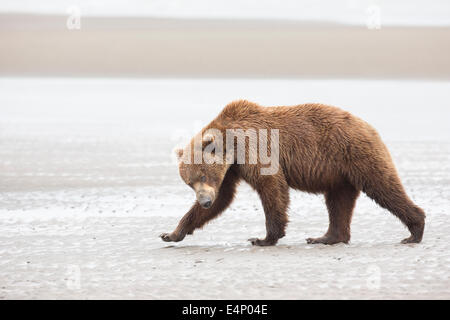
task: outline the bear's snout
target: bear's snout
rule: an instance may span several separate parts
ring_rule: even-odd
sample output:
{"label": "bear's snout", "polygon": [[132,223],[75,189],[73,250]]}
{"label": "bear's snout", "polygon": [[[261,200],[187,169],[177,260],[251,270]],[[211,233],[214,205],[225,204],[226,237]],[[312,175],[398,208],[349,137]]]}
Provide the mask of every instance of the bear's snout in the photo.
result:
{"label": "bear's snout", "polygon": [[206,209],[210,208],[212,205],[215,199],[215,191],[212,187],[205,184],[200,184],[202,185],[198,185],[198,187],[196,191],[197,200],[202,207]]}
{"label": "bear's snout", "polygon": [[212,201],[208,198],[206,196],[206,198],[199,200],[200,205],[204,208],[207,209],[211,207],[212,203]]}
{"label": "bear's snout", "polygon": [[201,206],[206,209],[210,208],[212,206],[213,200],[214,200],[212,196],[205,192],[199,192],[197,195],[198,201]]}

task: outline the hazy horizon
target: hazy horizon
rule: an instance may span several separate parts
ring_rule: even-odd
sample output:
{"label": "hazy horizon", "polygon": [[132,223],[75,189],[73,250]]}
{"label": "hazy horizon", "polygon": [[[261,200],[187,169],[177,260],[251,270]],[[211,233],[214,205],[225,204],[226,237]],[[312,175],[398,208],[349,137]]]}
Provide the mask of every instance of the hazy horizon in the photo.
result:
{"label": "hazy horizon", "polygon": [[98,135],[116,135],[111,131],[116,127],[118,140],[124,134],[140,134],[170,141],[179,135],[189,138],[216,116],[228,102],[239,99],[246,99],[267,106],[319,103],[334,105],[351,112],[374,126],[386,141],[450,141],[450,130],[447,125],[450,114],[450,81],[417,81],[342,79],[225,79],[97,78],[12,78],[0,77],[2,116],[0,120],[3,136],[16,135],[23,129],[35,128],[34,137],[63,136],[67,134],[91,134],[93,129]]}
{"label": "hazy horizon", "polygon": [[61,0],[56,2],[49,0],[38,1],[26,0],[2,0],[0,4],[0,13],[25,13],[63,15],[69,15],[70,8],[76,7],[80,12],[82,16],[123,17],[133,17],[138,16],[159,18],[210,19],[267,19],[320,22],[330,22],[353,25],[365,26],[369,15],[377,11],[380,15],[381,24],[385,26],[450,26],[450,2],[443,0],[430,1],[418,0],[413,1],[401,0],[365,0],[361,1],[353,0],[308,0],[304,1],[286,0],[282,1],[268,0],[258,1],[255,7],[255,1],[249,0],[221,0],[217,1],[197,0],[192,1],[170,0],[147,1],[137,0],[103,0],[94,2],[87,0]]}

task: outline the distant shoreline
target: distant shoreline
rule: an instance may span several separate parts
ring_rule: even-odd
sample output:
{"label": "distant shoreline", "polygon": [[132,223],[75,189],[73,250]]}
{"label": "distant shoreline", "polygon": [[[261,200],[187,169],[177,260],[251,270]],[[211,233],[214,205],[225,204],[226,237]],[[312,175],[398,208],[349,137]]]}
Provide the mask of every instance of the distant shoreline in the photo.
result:
{"label": "distant shoreline", "polygon": [[252,20],[210,20],[143,18],[99,18],[91,17],[81,18],[81,30],[67,30],[66,25],[66,16],[47,16],[18,14],[0,15],[0,76],[82,76],[129,77],[217,77],[282,78],[364,78],[400,79],[411,78],[446,80],[450,79],[450,27],[383,27],[379,30],[372,30],[362,27],[329,23],[308,23],[292,21]]}

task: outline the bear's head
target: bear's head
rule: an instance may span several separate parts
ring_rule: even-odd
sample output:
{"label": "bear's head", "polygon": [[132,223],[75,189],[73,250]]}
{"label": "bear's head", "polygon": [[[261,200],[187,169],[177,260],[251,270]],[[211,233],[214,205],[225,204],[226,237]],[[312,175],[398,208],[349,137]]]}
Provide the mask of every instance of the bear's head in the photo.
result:
{"label": "bear's head", "polygon": [[183,149],[177,149],[175,150],[179,163],[179,173],[184,182],[195,191],[197,200],[202,207],[206,209],[210,208],[213,204],[217,197],[223,180],[230,166],[225,159],[222,149],[222,137],[217,138],[212,134],[206,134],[202,131],[192,139],[192,141]]}

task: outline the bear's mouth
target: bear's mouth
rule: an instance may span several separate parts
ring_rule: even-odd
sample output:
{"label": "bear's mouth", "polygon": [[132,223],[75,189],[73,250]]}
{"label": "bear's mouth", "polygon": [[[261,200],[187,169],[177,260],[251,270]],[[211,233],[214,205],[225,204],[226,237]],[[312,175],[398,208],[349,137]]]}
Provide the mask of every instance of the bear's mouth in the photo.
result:
{"label": "bear's mouth", "polygon": [[202,203],[200,203],[203,208],[208,209],[212,206],[212,201],[208,200],[206,202]]}

